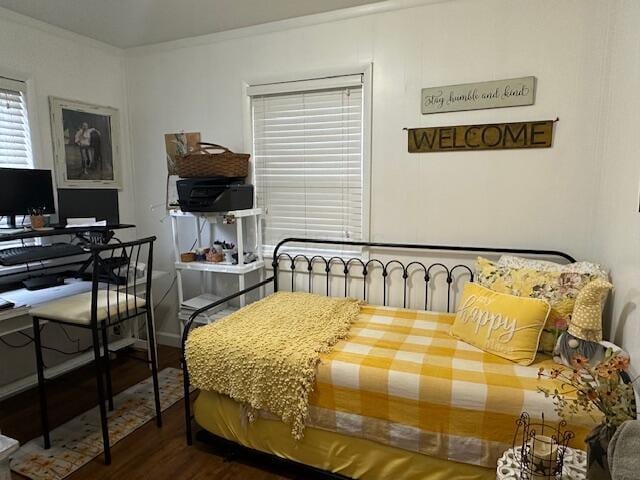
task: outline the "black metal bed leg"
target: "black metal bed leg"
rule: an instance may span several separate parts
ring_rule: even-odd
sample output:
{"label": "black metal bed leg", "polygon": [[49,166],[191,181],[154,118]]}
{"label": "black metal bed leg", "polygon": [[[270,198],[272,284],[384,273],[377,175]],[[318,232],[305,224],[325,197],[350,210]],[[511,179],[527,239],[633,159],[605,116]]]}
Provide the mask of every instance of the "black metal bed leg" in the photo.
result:
{"label": "black metal bed leg", "polygon": [[189,385],[189,375],[187,367],[186,360],[183,355],[183,357],[181,360],[183,371],[183,379],[185,410],[185,431],[187,443],[189,446],[193,444],[193,439],[191,417],[191,407]]}
{"label": "black metal bed leg", "polygon": [[106,389],[108,404],[109,411],[113,411],[114,407],[112,385],[111,372],[110,357],[108,347],[108,340],[107,327],[106,325],[101,329],[102,335],[103,355],[105,372],[106,384]]}
{"label": "black metal bed leg", "polygon": [[160,401],[159,383],[158,379],[157,356],[155,338],[155,332],[152,314],[152,310],[149,308],[146,313],[147,333],[147,345],[149,349],[153,382],[155,408],[156,412],[156,423],[158,427],[162,427],[162,413]]}
{"label": "black metal bed leg", "polygon": [[36,357],[36,368],[40,403],[41,425],[45,449],[50,449],[50,439],[48,415],[46,397],[46,387],[44,375],[44,364],[43,360],[40,330],[40,325],[39,318],[33,317],[34,340]]}
{"label": "black metal bed leg", "polygon": [[104,450],[104,463],[108,466],[111,462],[110,442],[109,438],[108,427],[107,410],[105,404],[105,394],[101,369],[102,361],[100,350],[100,344],[97,325],[91,329],[92,331],[95,367],[96,371],[96,377],[101,425]]}

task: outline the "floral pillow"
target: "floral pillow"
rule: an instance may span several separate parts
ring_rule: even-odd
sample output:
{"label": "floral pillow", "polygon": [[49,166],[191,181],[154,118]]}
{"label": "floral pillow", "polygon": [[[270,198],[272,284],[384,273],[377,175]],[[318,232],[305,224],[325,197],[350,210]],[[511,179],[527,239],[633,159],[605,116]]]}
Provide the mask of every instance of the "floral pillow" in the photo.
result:
{"label": "floral pillow", "polygon": [[476,279],[479,284],[494,291],[525,297],[530,297],[545,300],[550,304],[551,310],[541,337],[539,350],[551,354],[558,334],[566,329],[571,318],[576,298],[581,289],[591,281],[602,276],[598,273],[579,273],[572,271],[542,271],[530,268],[513,268],[495,263],[487,259],[479,257],[476,264]]}
{"label": "floral pillow", "polygon": [[597,264],[583,261],[566,264],[559,264],[554,262],[537,259],[533,259],[511,255],[502,255],[497,263],[498,265],[513,268],[528,268],[540,271],[551,272],[589,274],[597,275],[608,281],[608,272],[601,266]]}

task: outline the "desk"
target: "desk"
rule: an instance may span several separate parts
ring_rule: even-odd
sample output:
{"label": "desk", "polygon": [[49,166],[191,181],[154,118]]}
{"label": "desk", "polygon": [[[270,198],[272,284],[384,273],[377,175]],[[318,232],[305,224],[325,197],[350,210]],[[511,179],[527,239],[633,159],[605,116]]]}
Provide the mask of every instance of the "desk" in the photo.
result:
{"label": "desk", "polygon": [[0,242],[30,239],[35,238],[65,235],[69,234],[74,235],[85,233],[99,233],[108,234],[111,230],[116,230],[134,228],[136,225],[128,224],[112,224],[114,225],[85,227],[73,227],[67,228],[61,225],[55,226],[50,230],[36,230],[26,229],[20,232],[4,233],[0,229]]}
{"label": "desk", "polygon": [[[67,279],[64,285],[33,291],[29,291],[24,288],[2,292],[0,296],[17,304],[26,304],[25,306],[0,312],[0,336],[31,329],[33,325],[28,313],[31,307],[39,306],[55,300],[77,294],[91,291],[92,282],[75,279]],[[93,352],[87,352],[79,354],[64,362],[45,370],[45,377],[53,378],[88,363],[93,362]],[[147,349],[147,341],[140,338],[137,318],[129,322],[130,328],[128,334],[111,342],[109,346],[110,350],[117,350],[131,346]],[[0,400],[13,395],[37,385],[36,373],[0,387]],[[152,282],[166,275],[167,272],[153,270],[152,275]],[[141,278],[135,281],[137,285],[144,285],[145,279]],[[154,321],[153,308],[152,311],[152,321]],[[131,289],[133,282],[127,286]],[[139,290],[140,295],[145,290]],[[125,289],[124,284],[121,289]]]}
{"label": "desk", "polygon": [[[10,242],[23,241],[29,239],[68,235],[74,235],[82,238],[82,234],[101,234],[108,240],[112,231],[132,228],[136,225],[128,224],[113,224],[108,226],[77,227],[67,228],[63,226],[55,226],[50,230],[34,230],[28,229],[18,232],[4,233],[0,228],[0,248],[2,248],[2,242]],[[68,266],[86,265],[89,259],[87,255],[75,255],[67,257],[59,257],[55,259],[36,261],[40,266],[30,269],[26,268],[26,264],[20,264],[0,267],[0,278],[12,275],[30,272],[37,272],[53,268]],[[58,261],[64,259],[69,259],[69,263],[63,264]]]}

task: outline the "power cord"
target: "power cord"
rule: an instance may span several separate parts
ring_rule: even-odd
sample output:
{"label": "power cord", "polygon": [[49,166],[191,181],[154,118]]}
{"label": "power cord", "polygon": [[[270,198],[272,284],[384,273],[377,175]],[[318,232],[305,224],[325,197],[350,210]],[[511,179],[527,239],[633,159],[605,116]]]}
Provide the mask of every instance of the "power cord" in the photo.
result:
{"label": "power cord", "polygon": [[17,349],[25,348],[26,347],[32,343],[33,343],[33,340],[30,340],[20,345],[15,345],[5,340],[4,338],[0,337],[0,343],[1,343],[10,348]]}
{"label": "power cord", "polygon": [[[171,283],[154,308],[154,312],[164,301],[168,296],[171,291],[175,285],[177,281],[177,273],[172,279]],[[189,250],[193,249],[197,243],[197,237],[192,244]],[[199,233],[202,233],[203,228],[206,223],[202,223],[199,230]],[[144,321],[143,324],[139,329],[139,335],[143,331],[144,327]]]}
{"label": "power cord", "polygon": [[[93,348],[93,345],[90,346],[84,349],[79,349],[75,351],[70,352],[61,350],[56,348],[43,345],[41,345],[41,349],[47,350],[54,351],[61,354],[69,356],[87,352]],[[31,342],[35,342],[34,338],[26,333],[22,332],[16,332],[28,338]]]}
{"label": "power cord", "polygon": [[[177,275],[174,275],[174,276],[170,285],[157,304],[154,308],[154,310],[158,308],[164,301],[177,282]],[[193,249],[197,243],[197,239],[195,239],[189,250],[193,250]],[[200,227],[199,233],[201,233],[205,223],[203,223]]]}
{"label": "power cord", "polygon": [[[33,338],[29,338],[31,339],[25,343],[21,345],[14,345],[9,342],[8,342],[0,336],[0,343],[2,343],[7,346],[16,349],[23,348],[29,345],[35,341]],[[40,332],[42,332],[46,324],[42,324],[40,328]],[[20,332],[14,332],[17,333],[22,333]]]}
{"label": "power cord", "polygon": [[[69,341],[76,344],[76,350],[71,352],[65,351],[52,347],[41,345],[41,349],[54,351],[61,354],[68,355],[74,355],[83,353],[94,347],[90,346],[84,349],[80,349],[80,338],[73,339],[63,327],[59,325],[62,330]],[[25,343],[17,345],[10,343],[0,336],[0,342],[10,348],[19,349],[24,348],[35,342],[34,337],[24,332],[21,331],[15,332],[29,339]],[[46,324],[40,327],[40,332],[42,332]]]}

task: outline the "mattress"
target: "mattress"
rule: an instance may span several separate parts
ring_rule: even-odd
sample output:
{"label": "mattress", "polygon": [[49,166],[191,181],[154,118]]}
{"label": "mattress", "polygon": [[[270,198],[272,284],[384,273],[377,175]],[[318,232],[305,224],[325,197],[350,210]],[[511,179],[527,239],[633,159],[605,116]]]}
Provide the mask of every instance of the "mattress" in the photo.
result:
{"label": "mattress", "polygon": [[[552,423],[559,420],[549,399],[537,391],[542,384],[553,389],[552,380],[538,380],[538,368],[557,366],[549,356],[540,354],[532,365],[524,367],[481,350],[449,335],[455,315],[387,307],[363,306],[347,340],[338,343],[331,353],[322,355],[317,372],[316,385],[310,400],[309,426],[377,442],[381,444],[445,459],[493,468],[504,450],[512,446],[517,419],[524,410],[533,418],[544,418]],[[583,440],[595,424],[589,417],[576,419],[569,427],[577,434],[574,446],[584,448]]]}
{"label": "mattress", "polygon": [[[559,420],[550,400],[536,390],[541,385],[554,388],[550,380],[537,379],[538,368],[555,366],[550,357],[540,354],[532,366],[524,367],[480,350],[449,335],[455,315],[386,307],[363,306],[356,322],[352,327],[348,339],[338,342],[330,353],[322,354],[310,403],[304,439],[297,444],[290,434],[290,428],[264,412],[254,425],[241,420],[243,409],[229,398],[210,392],[202,392],[195,404],[196,421],[207,430],[247,446],[356,478],[448,478],[424,476],[424,472],[448,472],[453,467],[472,476],[464,477],[456,473],[453,478],[482,478],[488,468],[495,472],[496,462],[504,450],[512,446],[517,420],[523,411],[552,423]],[[583,440],[594,425],[593,420],[581,418],[568,425],[576,435],[576,448],[584,447]],[[394,465],[402,465],[393,476],[373,475]],[[428,469],[409,474],[414,463]]]}

